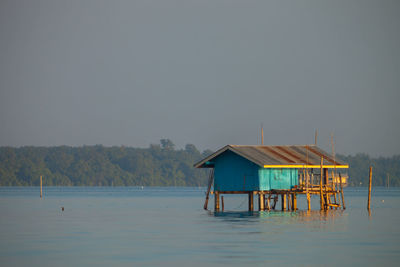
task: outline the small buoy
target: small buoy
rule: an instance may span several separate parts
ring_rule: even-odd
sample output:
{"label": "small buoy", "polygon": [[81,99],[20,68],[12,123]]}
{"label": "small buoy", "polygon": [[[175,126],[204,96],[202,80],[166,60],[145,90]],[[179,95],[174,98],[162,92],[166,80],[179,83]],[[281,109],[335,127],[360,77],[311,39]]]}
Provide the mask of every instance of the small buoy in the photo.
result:
{"label": "small buoy", "polygon": [[61,207],[61,210],[64,211],[64,207]]}
{"label": "small buoy", "polygon": [[384,203],[384,200],[382,200],[382,203]]}

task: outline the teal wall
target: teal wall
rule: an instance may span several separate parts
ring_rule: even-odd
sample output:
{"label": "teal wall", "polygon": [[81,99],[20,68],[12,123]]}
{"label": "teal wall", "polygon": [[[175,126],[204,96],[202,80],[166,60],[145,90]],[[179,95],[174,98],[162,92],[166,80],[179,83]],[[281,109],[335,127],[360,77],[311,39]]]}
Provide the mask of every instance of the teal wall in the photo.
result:
{"label": "teal wall", "polygon": [[219,191],[249,191],[258,190],[259,183],[258,182],[258,174],[259,166],[248,160],[228,150],[213,160],[214,164],[214,190]]}
{"label": "teal wall", "polygon": [[266,169],[260,168],[258,173],[259,175],[259,190],[283,189],[292,189],[296,185],[298,185],[298,169],[269,169],[271,168]]}
{"label": "teal wall", "polygon": [[250,161],[228,150],[227,151],[213,159],[214,169],[214,191],[252,191],[278,189],[290,189],[298,184],[298,169],[266,169],[262,168]]}
{"label": "teal wall", "polygon": [[298,173],[297,169],[264,169],[231,151],[228,150],[225,152],[213,159],[214,169],[214,191],[252,191],[278,189],[290,189],[298,184]]}

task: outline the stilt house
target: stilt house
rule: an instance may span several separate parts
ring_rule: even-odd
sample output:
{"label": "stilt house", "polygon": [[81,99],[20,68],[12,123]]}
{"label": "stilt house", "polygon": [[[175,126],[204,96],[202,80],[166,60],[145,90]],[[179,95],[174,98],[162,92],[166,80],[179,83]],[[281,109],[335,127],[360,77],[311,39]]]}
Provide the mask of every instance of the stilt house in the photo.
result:
{"label": "stilt house", "polygon": [[[328,169],[339,169],[348,168],[348,164],[336,159],[326,152],[314,145],[267,146],[263,145],[244,146],[238,145],[227,145],[194,165],[197,168],[213,168],[213,177],[210,176],[209,187],[210,189],[212,182],[216,198],[220,194],[252,194],[291,193],[293,194],[317,191],[317,176],[322,178],[322,183],[325,187],[326,192],[334,190],[336,187],[329,187],[328,180]],[[313,181],[310,172],[316,176]],[[323,162],[321,166],[321,158],[323,158]],[[322,175],[318,171],[322,170]],[[314,172],[313,168],[318,170]],[[249,209],[251,209],[249,200]],[[264,206],[264,202],[260,205]]]}

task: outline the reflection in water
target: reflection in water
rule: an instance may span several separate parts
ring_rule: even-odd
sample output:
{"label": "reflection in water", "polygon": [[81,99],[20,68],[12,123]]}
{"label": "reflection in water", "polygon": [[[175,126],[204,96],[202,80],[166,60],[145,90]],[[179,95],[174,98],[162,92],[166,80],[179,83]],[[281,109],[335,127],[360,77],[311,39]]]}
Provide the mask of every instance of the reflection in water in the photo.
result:
{"label": "reflection in water", "polygon": [[318,232],[347,232],[349,225],[349,213],[342,210],[331,210],[325,211],[315,210],[307,211],[301,210],[296,212],[280,211],[228,212],[209,212],[209,216],[216,219],[216,222],[222,222],[225,224],[220,224],[222,233],[234,234],[239,228],[241,234],[259,234],[278,237],[288,232],[299,234],[305,231]]}
{"label": "reflection in water", "polygon": [[260,218],[262,222],[276,222],[280,224],[293,224],[315,222],[319,222],[323,223],[327,222],[332,223],[339,219],[342,220],[344,216],[348,216],[346,212],[342,210],[329,210],[325,211],[315,210],[309,211],[297,211],[293,212],[283,211],[259,211],[221,212],[209,212],[209,215],[212,216],[223,219],[225,221],[255,221],[260,222]]}

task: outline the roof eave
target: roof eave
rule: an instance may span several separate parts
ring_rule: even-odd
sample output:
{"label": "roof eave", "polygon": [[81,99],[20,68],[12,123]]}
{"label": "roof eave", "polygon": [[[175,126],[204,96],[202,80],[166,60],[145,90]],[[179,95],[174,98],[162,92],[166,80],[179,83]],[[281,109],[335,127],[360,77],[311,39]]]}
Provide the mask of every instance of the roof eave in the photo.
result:
{"label": "roof eave", "polygon": [[253,158],[252,158],[245,154],[240,152],[239,150],[235,149],[235,146],[231,145],[227,145],[225,146],[214,153],[210,155],[204,159],[194,165],[195,168],[211,168],[214,166],[204,166],[204,164],[208,161],[209,161],[223,153],[228,150],[229,150],[242,157],[248,160],[261,167],[265,166],[263,164],[263,163]]}

